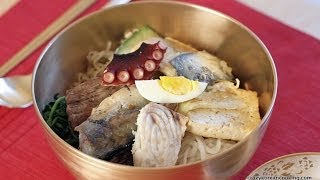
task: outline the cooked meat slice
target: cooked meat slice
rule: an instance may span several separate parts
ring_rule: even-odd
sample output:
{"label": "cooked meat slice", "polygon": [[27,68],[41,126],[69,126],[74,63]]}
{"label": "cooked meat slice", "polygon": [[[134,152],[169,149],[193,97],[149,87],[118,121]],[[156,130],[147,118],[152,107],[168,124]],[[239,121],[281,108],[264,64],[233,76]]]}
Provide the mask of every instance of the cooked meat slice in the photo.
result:
{"label": "cooked meat slice", "polygon": [[98,79],[94,79],[86,81],[73,88],[68,90],[66,93],[67,110],[68,116],[69,121],[72,128],[73,129],[77,126],[81,124],[83,122],[90,116],[91,112],[94,107],[98,106],[101,101],[115,92],[120,89],[120,87],[108,86],[108,87],[100,85],[101,80],[97,78]]}
{"label": "cooked meat slice", "polygon": [[134,166],[151,167],[163,167],[174,166],[177,160],[179,151],[181,146],[181,141],[186,129],[187,118],[180,114],[173,111],[162,105],[154,103],[148,103],[141,111],[138,117],[137,122],[138,127],[135,133],[135,138],[132,150]]}
{"label": "cooked meat slice", "polygon": [[103,159],[108,159],[120,148],[124,147],[131,143],[131,142],[134,137],[132,131],[136,129],[136,122],[138,114],[140,109],[148,103],[138,92],[135,86],[128,87],[124,87],[102,101],[99,106],[92,111],[92,115],[84,122],[80,125],[75,128],[76,131],[79,131],[79,138],[80,150],[85,153],[92,156]]}

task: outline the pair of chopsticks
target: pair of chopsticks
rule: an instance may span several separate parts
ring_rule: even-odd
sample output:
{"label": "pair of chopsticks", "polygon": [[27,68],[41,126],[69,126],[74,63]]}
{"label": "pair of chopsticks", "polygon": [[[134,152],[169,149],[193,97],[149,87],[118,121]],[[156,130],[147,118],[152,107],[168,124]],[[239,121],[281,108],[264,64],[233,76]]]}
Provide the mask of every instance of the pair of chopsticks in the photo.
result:
{"label": "pair of chopsticks", "polygon": [[0,67],[0,77],[4,76],[6,74],[17,65],[21,62],[44,43],[70,22],[79,15],[85,10],[93,4],[97,0],[78,0],[78,2],[77,2],[70,7],[66,12],[53,22],[44,30],[36,37],[25,46],[6,62]]}

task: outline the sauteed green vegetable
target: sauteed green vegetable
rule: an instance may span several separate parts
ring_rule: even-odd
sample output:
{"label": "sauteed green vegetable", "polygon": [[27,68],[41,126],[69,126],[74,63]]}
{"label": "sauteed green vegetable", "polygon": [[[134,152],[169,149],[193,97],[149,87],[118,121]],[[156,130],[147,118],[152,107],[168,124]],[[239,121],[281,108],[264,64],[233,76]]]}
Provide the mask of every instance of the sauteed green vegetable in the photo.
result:
{"label": "sauteed green vegetable", "polygon": [[63,139],[68,143],[74,147],[77,148],[79,147],[79,141],[77,132],[74,132],[70,127],[68,119],[68,116],[66,112],[66,106],[67,108],[65,96],[59,96],[57,93],[54,97],[54,101],[51,102],[46,105],[42,113],[45,120],[50,127],[57,135]]}

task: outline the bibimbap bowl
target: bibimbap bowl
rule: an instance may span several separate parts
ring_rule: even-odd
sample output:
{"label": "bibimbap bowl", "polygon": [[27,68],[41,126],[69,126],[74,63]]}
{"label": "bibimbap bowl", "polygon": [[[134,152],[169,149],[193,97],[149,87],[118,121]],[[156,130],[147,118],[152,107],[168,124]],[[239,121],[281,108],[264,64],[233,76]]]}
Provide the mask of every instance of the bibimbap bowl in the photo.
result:
{"label": "bibimbap bowl", "polygon": [[[276,97],[277,87],[277,77],[275,65],[267,49],[254,33],[237,21],[217,11],[186,3],[174,2],[149,1],[147,2],[136,2],[101,10],[79,20],[68,27],[56,36],[49,44],[40,57],[35,68],[32,82],[34,103],[35,108],[50,145],[72,173],[79,179],[170,179],[220,179],[230,177],[238,172],[245,166],[252,156],[260,143],[268,124]],[[258,92],[260,115],[262,119],[260,125],[244,138],[232,147],[205,160],[179,166],[156,168],[135,167],[112,163],[92,157],[71,146],[58,136],[47,124],[42,115],[42,111],[47,103],[52,100],[52,96],[57,93],[64,94],[74,80],[77,73],[86,70],[86,57],[89,51],[97,49],[104,49],[106,40],[116,43],[120,41],[124,31],[146,24],[150,26],[161,35],[175,38],[198,49],[203,49],[226,61],[233,70],[233,74],[240,79],[241,85]]]}

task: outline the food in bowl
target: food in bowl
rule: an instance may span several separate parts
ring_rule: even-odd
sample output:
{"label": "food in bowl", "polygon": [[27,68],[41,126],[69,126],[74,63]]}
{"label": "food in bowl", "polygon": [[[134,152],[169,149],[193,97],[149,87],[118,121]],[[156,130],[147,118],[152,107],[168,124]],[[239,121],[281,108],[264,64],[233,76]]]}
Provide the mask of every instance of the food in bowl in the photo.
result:
{"label": "food in bowl", "polygon": [[50,127],[62,138],[81,151],[94,157],[112,162],[130,165],[148,167],[168,167],[203,160],[230,147],[242,139],[258,126],[261,120],[259,112],[258,100],[256,92],[239,88],[240,82],[233,76],[232,71],[226,62],[205,51],[199,51],[192,47],[169,37],[162,37],[147,25],[127,32],[120,46],[113,53],[109,42],[106,50],[89,52],[87,59],[89,63],[87,72],[79,73],[77,82],[66,93],[65,97],[56,97],[56,101],[49,104],[44,110],[43,115]]}

